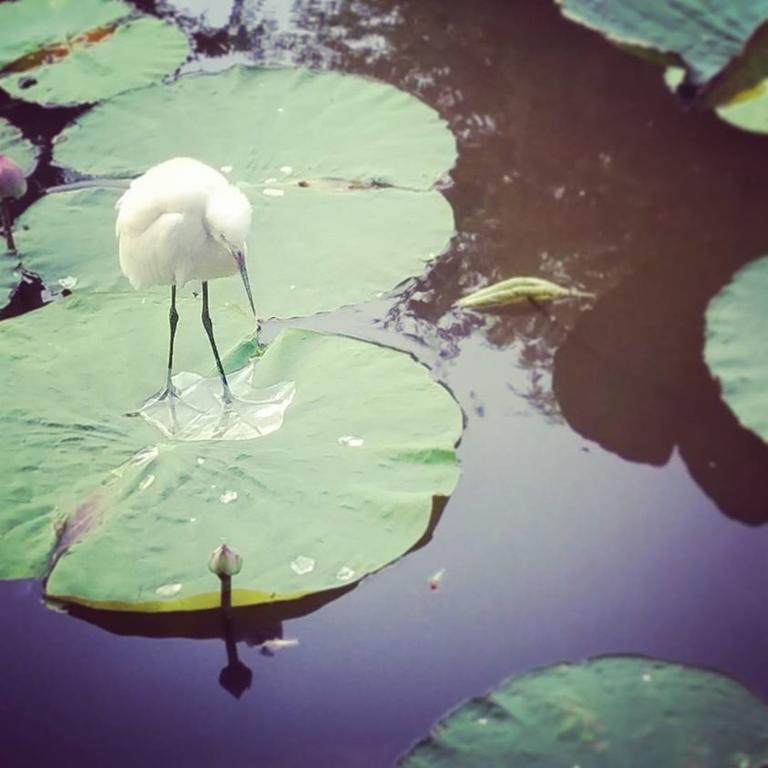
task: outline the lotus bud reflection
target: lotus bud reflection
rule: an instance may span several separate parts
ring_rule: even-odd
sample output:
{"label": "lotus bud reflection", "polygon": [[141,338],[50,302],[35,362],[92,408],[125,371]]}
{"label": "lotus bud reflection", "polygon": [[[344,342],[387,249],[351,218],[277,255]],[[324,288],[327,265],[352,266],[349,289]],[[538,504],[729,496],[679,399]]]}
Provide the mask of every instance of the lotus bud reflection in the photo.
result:
{"label": "lotus bud reflection", "polygon": [[27,185],[23,170],[12,160],[7,156],[0,154],[0,200],[11,198],[20,198],[26,193]]}
{"label": "lotus bud reflection", "polygon": [[211,572],[220,577],[224,576],[230,577],[239,573],[242,567],[242,558],[240,554],[223,543],[211,553],[208,566]]}

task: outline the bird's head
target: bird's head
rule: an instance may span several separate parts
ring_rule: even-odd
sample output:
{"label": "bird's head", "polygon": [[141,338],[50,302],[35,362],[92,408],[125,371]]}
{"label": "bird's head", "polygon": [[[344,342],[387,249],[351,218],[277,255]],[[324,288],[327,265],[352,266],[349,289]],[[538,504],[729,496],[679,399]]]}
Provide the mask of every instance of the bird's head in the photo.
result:
{"label": "bird's head", "polygon": [[214,189],[208,197],[205,210],[205,218],[209,234],[231,254],[239,269],[254,317],[255,311],[246,266],[246,241],[251,228],[252,208],[248,198],[236,187],[229,185],[223,185]]}

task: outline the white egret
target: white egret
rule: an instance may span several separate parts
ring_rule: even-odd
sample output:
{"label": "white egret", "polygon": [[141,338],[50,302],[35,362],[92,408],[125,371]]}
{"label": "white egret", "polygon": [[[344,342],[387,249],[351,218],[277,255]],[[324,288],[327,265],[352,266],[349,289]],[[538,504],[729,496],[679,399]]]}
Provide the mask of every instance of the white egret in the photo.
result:
{"label": "white egret", "polygon": [[214,338],[208,299],[208,280],[240,272],[252,311],[256,315],[246,267],[246,240],[251,224],[252,208],[245,195],[216,170],[194,159],[179,157],[158,164],[133,181],[117,203],[116,233],[119,243],[120,268],[136,290],[156,285],[170,285],[171,303],[169,315],[170,335],[166,387],[155,401],[178,398],[178,394],[172,382],[174,340],[179,317],[176,307],[176,290],[190,280],[200,280],[202,284],[202,322],[210,343],[223,387],[223,401],[230,405],[233,399]]}

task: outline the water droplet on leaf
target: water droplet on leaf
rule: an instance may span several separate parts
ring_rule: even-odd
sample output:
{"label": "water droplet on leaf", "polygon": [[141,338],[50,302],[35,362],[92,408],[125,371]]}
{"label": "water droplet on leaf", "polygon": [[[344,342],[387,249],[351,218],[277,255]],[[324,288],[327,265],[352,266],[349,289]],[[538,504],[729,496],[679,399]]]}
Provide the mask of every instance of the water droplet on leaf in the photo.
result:
{"label": "water droplet on leaf", "polygon": [[159,587],[155,590],[156,594],[162,597],[172,597],[178,594],[181,590],[183,585],[180,583],[169,583]]}
{"label": "water droplet on leaf", "polygon": [[304,556],[298,556],[290,565],[291,569],[298,575],[304,575],[312,571],[315,566],[315,560],[312,558]]}
{"label": "water droplet on leaf", "polygon": [[61,287],[66,290],[74,289],[78,282],[78,278],[72,276],[68,276],[59,279],[58,282]]}
{"label": "water droplet on leaf", "polygon": [[347,566],[343,566],[336,574],[336,579],[340,581],[347,581],[354,577],[355,571]]}

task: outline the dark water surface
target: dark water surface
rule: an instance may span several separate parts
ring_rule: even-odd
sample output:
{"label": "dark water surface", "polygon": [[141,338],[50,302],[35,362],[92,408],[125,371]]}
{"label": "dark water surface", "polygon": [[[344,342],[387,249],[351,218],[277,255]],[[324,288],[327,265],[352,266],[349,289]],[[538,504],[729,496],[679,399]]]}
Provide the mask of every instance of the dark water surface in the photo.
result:
{"label": "dark water surface", "polygon": [[[200,52],[273,64],[304,64],[376,76],[415,94],[442,112],[459,138],[460,157],[447,194],[454,208],[458,232],[448,253],[424,275],[379,302],[302,321],[307,327],[344,331],[411,351],[451,388],[467,413],[467,429],[460,447],[463,475],[428,544],[326,605],[304,603],[291,611],[246,610],[236,616],[240,660],[252,670],[251,686],[238,701],[218,684],[227,654],[215,620],[197,616],[178,621],[94,614],[66,615],[43,607],[37,582],[0,583],[3,628],[0,661],[0,766],[199,766],[389,766],[447,710],[509,676],[543,665],[608,653],[638,653],[717,668],[768,698],[766,581],[768,553],[768,449],[740,427],[724,407],[702,361],[703,310],[736,268],[768,251],[768,139],[737,132],[708,113],[684,111],[663,86],[660,70],[608,46],[600,38],[563,20],[548,0],[367,0],[330,2],[245,0],[227,30],[189,22]],[[477,285],[517,274],[537,274],[596,293],[596,302],[552,307],[551,316],[510,310],[483,318],[453,311],[454,300]],[[0,111],[23,121],[28,135],[49,134],[66,116],[4,102]],[[227,25],[233,3],[177,0],[191,15],[207,8],[211,25]],[[250,644],[280,632],[302,643],[268,658]],[[446,568],[441,590],[429,590],[428,578]],[[57,173],[44,167],[36,177],[45,184]]]}

